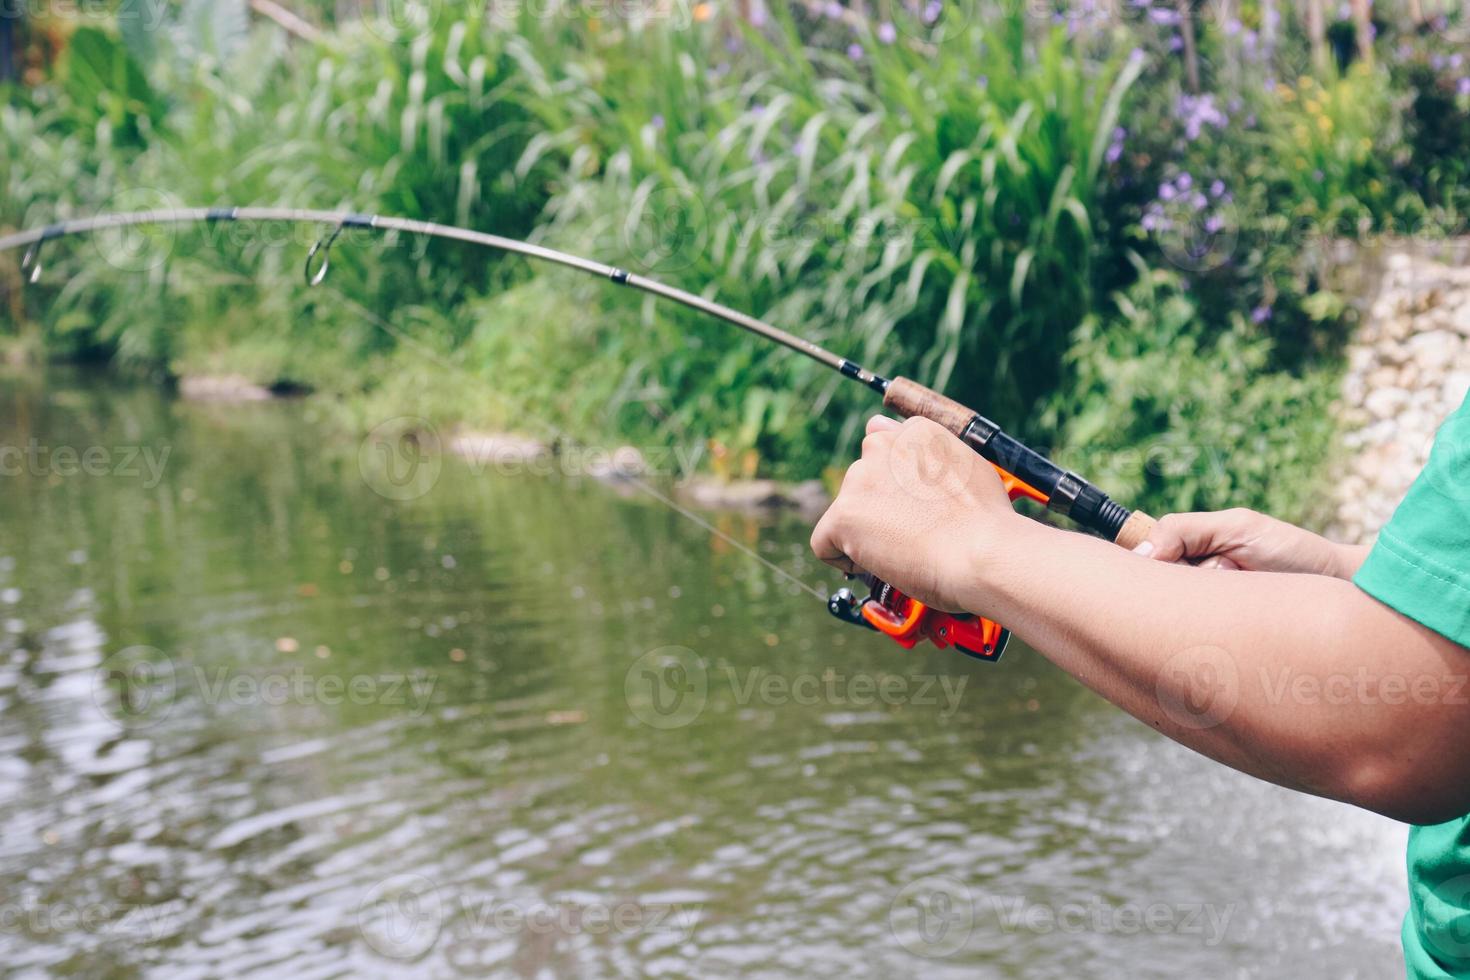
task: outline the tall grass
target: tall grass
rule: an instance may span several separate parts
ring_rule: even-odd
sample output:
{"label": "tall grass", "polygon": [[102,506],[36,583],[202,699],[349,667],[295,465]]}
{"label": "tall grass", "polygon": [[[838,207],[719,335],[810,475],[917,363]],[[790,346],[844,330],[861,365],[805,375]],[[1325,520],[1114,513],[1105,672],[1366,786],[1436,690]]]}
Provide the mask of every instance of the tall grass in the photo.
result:
{"label": "tall grass", "polygon": [[[1093,307],[1094,207],[1103,154],[1137,64],[1078,58],[1059,31],[1028,35],[1019,9],[993,21],[975,17],[940,46],[885,43],[873,30],[798,23],[783,9],[763,32],[713,22],[691,31],[632,30],[611,39],[582,35],[575,100],[565,98],[565,80],[534,76],[537,104],[569,115],[549,120],[580,136],[568,183],[551,198],[544,233],[559,244],[588,249],[750,310],[886,372],[910,374],[985,407],[1021,431],[1039,432],[1035,411],[1064,376],[1059,354],[1075,326]],[[642,384],[631,386],[602,373],[580,388],[590,405],[612,405],[628,425],[675,438],[713,426],[721,443],[805,470],[848,454],[870,402],[821,370],[668,309],[645,314],[636,346]],[[609,358],[627,350],[623,324],[613,321],[593,342]],[[656,394],[660,411],[645,410]]]}

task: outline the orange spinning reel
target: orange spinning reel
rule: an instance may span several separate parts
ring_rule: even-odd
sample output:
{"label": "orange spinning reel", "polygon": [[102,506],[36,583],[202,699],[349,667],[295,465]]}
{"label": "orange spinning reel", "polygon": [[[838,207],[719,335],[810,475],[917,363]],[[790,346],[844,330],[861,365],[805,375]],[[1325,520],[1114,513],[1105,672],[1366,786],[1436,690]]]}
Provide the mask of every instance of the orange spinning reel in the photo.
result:
{"label": "orange spinning reel", "polygon": [[[1000,660],[1011,633],[998,623],[980,616],[948,613],[933,609],[871,575],[865,575],[861,577],[870,589],[868,597],[859,600],[849,588],[841,588],[828,599],[828,609],[839,619],[870,628],[887,635],[906,649],[911,649],[922,640],[929,640],[941,649],[951,647],[971,657],[993,663]],[[1006,471],[996,467],[1011,501],[1024,496],[1044,504],[1049,500],[1045,494]]]}

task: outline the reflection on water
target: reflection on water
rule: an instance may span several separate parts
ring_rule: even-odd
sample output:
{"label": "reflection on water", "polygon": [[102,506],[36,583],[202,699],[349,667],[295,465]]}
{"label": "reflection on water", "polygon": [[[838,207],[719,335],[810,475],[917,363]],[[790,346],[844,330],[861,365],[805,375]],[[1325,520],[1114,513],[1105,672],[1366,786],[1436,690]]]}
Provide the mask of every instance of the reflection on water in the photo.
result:
{"label": "reflection on water", "polygon": [[[18,975],[565,976],[1384,976],[1398,972],[1402,831],[1369,815],[1255,783],[1192,756],[1111,710],[1018,644],[995,668],[936,651],[909,653],[831,620],[818,600],[659,504],[565,476],[516,476],[446,458],[425,493],[380,493],[382,474],[305,403],[213,407],[176,403],[147,388],[55,373],[0,380],[0,683],[0,956]],[[720,517],[721,529],[804,582],[834,584],[805,554],[806,527]]]}

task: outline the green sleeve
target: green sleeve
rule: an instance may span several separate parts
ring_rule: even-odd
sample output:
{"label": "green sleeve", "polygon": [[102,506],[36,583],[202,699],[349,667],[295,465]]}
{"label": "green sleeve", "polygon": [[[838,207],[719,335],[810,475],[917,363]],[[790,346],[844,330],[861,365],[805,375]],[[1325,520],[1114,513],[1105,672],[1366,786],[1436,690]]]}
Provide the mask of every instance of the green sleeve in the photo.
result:
{"label": "green sleeve", "polygon": [[1358,587],[1401,613],[1460,644],[1470,647],[1470,397],[1442,424],[1436,436],[1428,462],[1385,527],[1353,581]]}

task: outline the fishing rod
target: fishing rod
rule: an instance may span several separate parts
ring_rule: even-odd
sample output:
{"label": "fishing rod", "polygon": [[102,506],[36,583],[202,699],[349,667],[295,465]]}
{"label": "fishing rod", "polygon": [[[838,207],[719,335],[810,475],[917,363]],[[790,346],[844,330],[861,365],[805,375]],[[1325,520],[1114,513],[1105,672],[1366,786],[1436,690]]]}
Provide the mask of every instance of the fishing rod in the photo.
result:
{"label": "fishing rod", "polygon": [[[398,217],[339,211],[258,207],[213,207],[121,212],[70,220],[0,237],[0,252],[25,248],[19,271],[32,284],[41,277],[43,246],[59,238],[133,226],[238,222],[270,222],[329,225],[331,229],[308,250],[302,275],[310,287],[320,285],[328,275],[331,248],[345,229],[365,229],[460,241],[570,268],[695,309],[809,357],[880,394],[885,407],[904,417],[925,417],[943,426],[996,468],[1011,501],[1028,497],[1098,536],[1130,549],[1145,539],[1155,520],[1142,512],[1125,508],[1092,484],[1015,439],[983,415],[919,383],[902,377],[885,378],[842,356],[752,316],[684,290],[614,266],[532,243],[455,226]],[[945,613],[930,608],[871,576],[863,577],[870,593],[861,599],[845,587],[829,597],[828,609],[840,619],[879,631],[909,649],[924,639],[989,662],[1000,658],[1010,633],[997,623],[979,616]]]}

